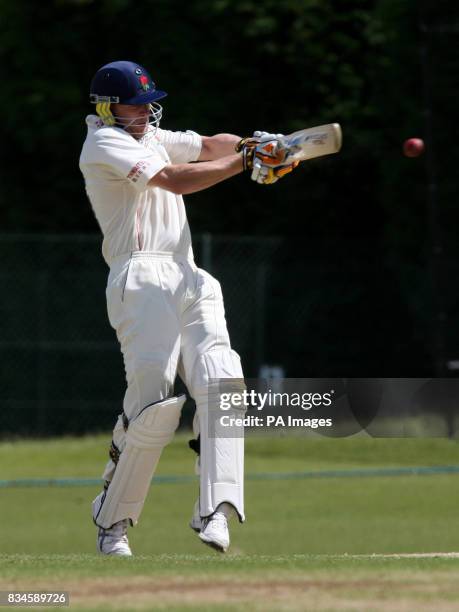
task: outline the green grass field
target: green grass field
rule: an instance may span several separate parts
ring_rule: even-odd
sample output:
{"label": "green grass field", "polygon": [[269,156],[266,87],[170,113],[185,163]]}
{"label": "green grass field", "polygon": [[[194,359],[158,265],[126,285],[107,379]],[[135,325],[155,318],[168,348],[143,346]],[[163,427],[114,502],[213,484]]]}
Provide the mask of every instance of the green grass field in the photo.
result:
{"label": "green grass field", "polygon": [[[459,443],[443,439],[374,439],[361,436],[343,439],[285,437],[272,439],[249,437],[246,444],[246,525],[231,524],[232,545],[228,556],[221,556],[204,547],[187,525],[197,491],[196,481],[159,481],[153,485],[138,527],[130,531],[130,542],[136,556],[132,559],[100,558],[95,552],[95,530],[90,517],[90,502],[100,489],[95,486],[0,487],[2,526],[0,534],[0,590],[63,589],[70,591],[71,606],[79,609],[210,610],[315,610],[459,610],[459,556],[445,555],[459,550],[459,473],[440,472],[427,475],[378,473],[379,469],[459,465]],[[49,440],[0,443],[0,479],[97,478],[105,461],[109,436]],[[192,476],[194,458],[186,443],[188,436],[180,433],[163,454],[158,476]]]}

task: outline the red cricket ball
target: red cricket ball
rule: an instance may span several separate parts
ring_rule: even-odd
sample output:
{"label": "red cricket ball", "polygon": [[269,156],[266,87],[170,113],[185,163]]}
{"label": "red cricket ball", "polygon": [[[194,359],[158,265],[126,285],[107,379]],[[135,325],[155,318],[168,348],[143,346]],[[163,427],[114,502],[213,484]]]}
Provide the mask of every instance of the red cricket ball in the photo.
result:
{"label": "red cricket ball", "polygon": [[410,138],[405,141],[403,145],[403,152],[406,157],[417,157],[422,154],[425,148],[424,141],[419,138]]}

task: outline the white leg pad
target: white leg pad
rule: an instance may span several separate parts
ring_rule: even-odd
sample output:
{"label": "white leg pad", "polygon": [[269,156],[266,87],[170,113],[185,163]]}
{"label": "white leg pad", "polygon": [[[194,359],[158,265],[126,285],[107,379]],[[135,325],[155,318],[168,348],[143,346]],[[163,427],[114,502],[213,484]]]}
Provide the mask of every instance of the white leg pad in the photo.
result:
{"label": "white leg pad", "polygon": [[[243,428],[232,427],[230,436],[226,436],[221,430],[209,436],[209,430],[214,429],[209,421],[214,417],[207,412],[203,410],[201,420],[202,427],[201,434],[200,473],[200,508],[201,516],[205,517],[214,513],[220,504],[226,502],[234,506],[241,522],[245,521],[244,506],[244,445]],[[209,401],[218,401],[220,393],[213,394],[208,392]],[[238,393],[246,387],[233,388]],[[242,411],[237,411],[241,414],[233,416],[244,416]]]}
{"label": "white leg pad", "polygon": [[121,454],[111,482],[106,491],[94,520],[97,525],[106,529],[124,519],[130,519],[132,526],[136,524],[142,510],[149,487],[163,448],[171,441],[179,422],[181,411],[187,396],[183,395],[161,401],[144,408],[136,418],[130,422],[127,430],[125,447]]}
{"label": "white leg pad", "polygon": [[[200,513],[203,518],[214,513],[220,504],[226,502],[234,506],[241,522],[245,521],[244,508],[244,427],[215,428],[211,422],[223,415],[231,415],[239,418],[244,416],[244,408],[224,412],[220,407],[220,393],[240,393],[246,389],[239,359],[235,351],[228,350],[214,351],[203,356],[204,364],[208,374],[206,387],[194,388],[194,395],[199,419],[200,439]],[[218,379],[225,379],[221,384]]]}

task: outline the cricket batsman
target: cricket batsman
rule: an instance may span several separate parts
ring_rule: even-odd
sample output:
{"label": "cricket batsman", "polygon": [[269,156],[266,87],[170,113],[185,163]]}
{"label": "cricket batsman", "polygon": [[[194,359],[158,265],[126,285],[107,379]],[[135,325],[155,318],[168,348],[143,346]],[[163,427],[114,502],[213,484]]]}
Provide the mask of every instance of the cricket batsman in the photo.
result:
{"label": "cricket batsman", "polygon": [[102,254],[110,269],[106,290],[108,318],[117,335],[124,359],[127,384],[122,411],[114,427],[109,461],[103,474],[105,487],[92,504],[93,520],[98,527],[97,548],[102,554],[128,556],[132,555],[127,536],[127,528],[137,523],[162,450],[171,440],[177,427],[185,397],[173,395],[174,380],[179,373],[196,403],[194,426],[199,454],[200,490],[190,525],[204,543],[224,553],[229,545],[228,519],[234,514],[244,522],[243,468],[244,437],[210,436],[208,424],[209,410],[218,408],[219,395],[218,380],[223,379],[231,392],[239,394],[244,387],[240,358],[230,345],[220,285],[212,276],[195,265],[189,228],[182,195],[204,190],[247,169],[258,183],[272,183],[293,169],[297,162],[283,165],[281,157],[276,157],[277,135],[259,132],[248,138],[224,133],[206,137],[191,131],[175,132],[159,128],[163,108],[157,102],[168,94],[158,89],[146,69],[131,61],[114,61],[97,70],[90,87],[90,102],[95,105],[95,113],[87,117],[87,136],[81,152],[80,165],[89,199],[103,234]]}

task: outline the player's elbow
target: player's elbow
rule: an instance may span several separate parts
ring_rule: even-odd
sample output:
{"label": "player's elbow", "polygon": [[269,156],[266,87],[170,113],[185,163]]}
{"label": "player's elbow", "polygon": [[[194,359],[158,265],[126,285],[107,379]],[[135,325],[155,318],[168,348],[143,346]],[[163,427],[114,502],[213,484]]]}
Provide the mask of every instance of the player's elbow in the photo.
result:
{"label": "player's elbow", "polygon": [[176,183],[172,182],[173,183],[169,183],[166,185],[162,188],[176,195],[183,195],[186,193],[180,185]]}
{"label": "player's elbow", "polygon": [[160,172],[149,180],[148,185],[150,187],[157,187],[173,193],[177,195],[183,195],[183,187],[178,177],[165,172]]}

